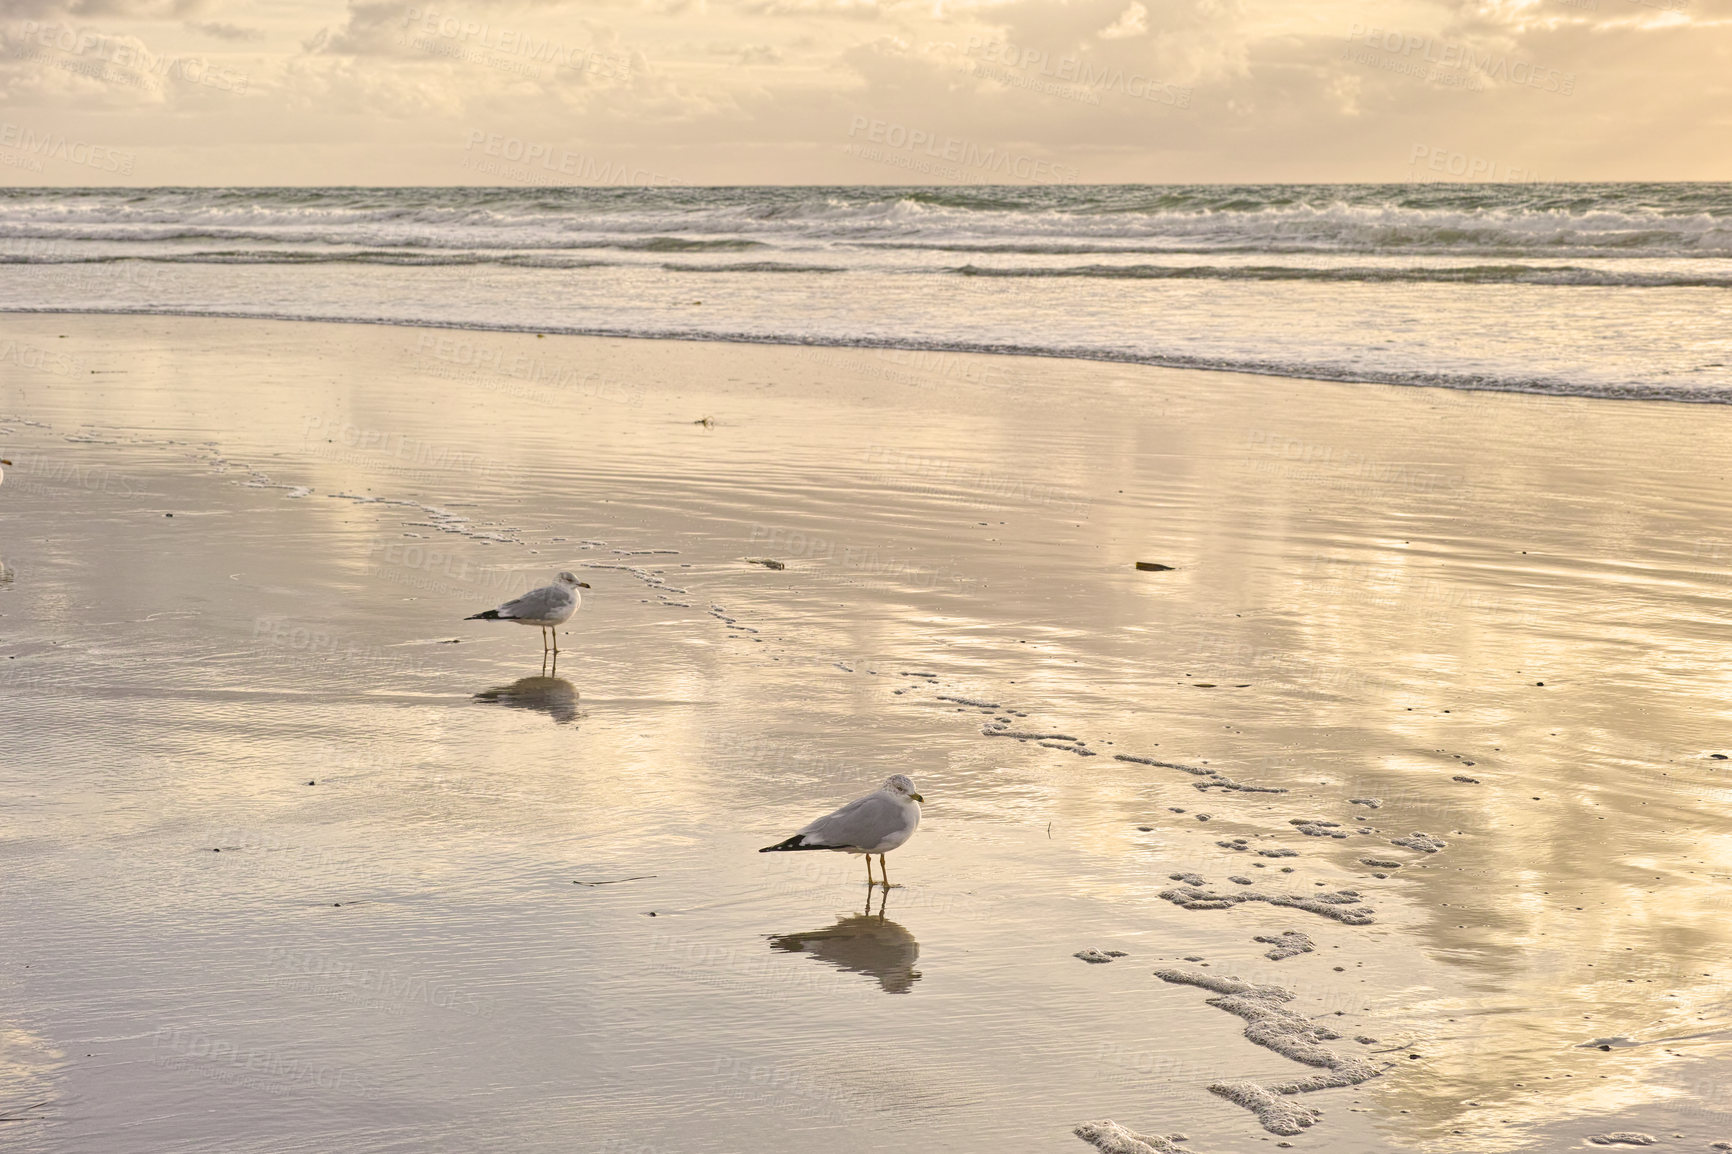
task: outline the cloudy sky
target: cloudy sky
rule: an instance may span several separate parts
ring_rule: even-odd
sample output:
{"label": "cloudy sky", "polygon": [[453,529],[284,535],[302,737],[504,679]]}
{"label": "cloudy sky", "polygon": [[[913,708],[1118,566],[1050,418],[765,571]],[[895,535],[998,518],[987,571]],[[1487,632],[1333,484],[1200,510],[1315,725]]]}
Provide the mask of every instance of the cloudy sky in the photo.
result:
{"label": "cloudy sky", "polygon": [[1489,0],[1485,3],[1234,0],[430,0],[0,0],[0,183],[51,185],[979,183],[1066,180],[1083,182],[1732,179],[1732,0]]}

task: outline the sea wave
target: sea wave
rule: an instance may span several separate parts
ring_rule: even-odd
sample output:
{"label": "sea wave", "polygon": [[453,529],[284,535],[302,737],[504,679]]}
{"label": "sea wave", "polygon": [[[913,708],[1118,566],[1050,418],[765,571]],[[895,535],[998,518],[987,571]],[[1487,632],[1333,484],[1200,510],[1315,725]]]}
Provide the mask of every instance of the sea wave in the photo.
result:
{"label": "sea wave", "polygon": [[1003,267],[966,265],[949,271],[969,277],[1052,278],[1072,277],[1140,280],[1217,280],[1418,283],[1504,284],[1641,287],[1732,287],[1732,270],[1715,274],[1684,272],[1648,272],[1614,268],[1512,264],[1427,267],[1309,267],[1266,265],[1222,266],[1130,265],[1096,265],[1067,267]]}
{"label": "sea wave", "polygon": [[447,189],[0,190],[0,241],[173,245],[193,241],[473,250],[553,250],[605,247],[651,252],[728,251],[770,246],[784,248],[906,247],[956,251],[1050,253],[1099,251],[1329,253],[1447,253],[1467,256],[1732,255],[1732,185],[1391,185],[1349,186],[1049,186],[1037,188],[873,189],[849,188]]}
{"label": "sea wave", "polygon": [[[1732,258],[1724,269],[1703,268],[1704,261],[1682,262],[1681,267],[1655,269],[1612,262],[1589,264],[1336,265],[1332,264],[1188,264],[982,265],[942,266],[896,270],[904,274],[955,275],[973,278],[1092,279],[1142,281],[1275,281],[1357,283],[1431,283],[1560,286],[1732,288]],[[403,250],[312,250],[289,248],[203,249],[166,252],[90,252],[71,245],[55,251],[0,252],[0,265],[167,264],[305,265],[342,264],[423,267],[479,265],[543,269],[618,268],[620,261],[560,252],[507,252]],[[832,274],[861,271],[846,264],[760,260],[706,263],[661,262],[655,267],[677,273],[783,274],[788,273]]]}
{"label": "sea wave", "polygon": [[313,251],[290,249],[258,249],[250,250],[211,250],[170,252],[91,253],[78,251],[10,253],[0,252],[0,265],[95,265],[136,263],[164,265],[181,264],[295,265],[341,264],[425,267],[475,265],[497,265],[514,267],[568,269],[613,266],[619,262],[557,254],[387,251]]}
{"label": "sea wave", "polygon": [[466,331],[535,333],[626,339],[677,340],[823,348],[1043,357],[1339,382],[1588,398],[1732,405],[1732,387],[1712,385],[1696,387],[1640,381],[1585,382],[1544,375],[1385,370],[1319,361],[1205,356],[1072,345],[1011,342],[932,341],[860,337],[841,339],[735,330],[665,327],[540,325],[333,314],[262,309],[210,309],[159,307],[50,307],[0,306],[0,313],[31,314],[157,315],[345,324]]}
{"label": "sea wave", "polygon": [[691,264],[663,263],[660,267],[667,271],[694,273],[812,273],[825,274],[845,272],[849,270],[843,266],[803,264],[768,261],[719,264]]}

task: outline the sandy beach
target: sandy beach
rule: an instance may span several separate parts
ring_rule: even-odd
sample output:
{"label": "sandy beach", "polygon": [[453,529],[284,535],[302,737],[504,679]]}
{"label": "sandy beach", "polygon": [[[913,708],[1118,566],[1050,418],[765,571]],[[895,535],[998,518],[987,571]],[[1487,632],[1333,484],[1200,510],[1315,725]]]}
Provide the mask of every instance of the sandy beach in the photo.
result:
{"label": "sandy beach", "polygon": [[[877,1151],[1086,1151],[1073,1129],[1103,1119],[1199,1153],[1593,1150],[1589,1137],[1640,1131],[1679,1151],[1732,1141],[1732,832],[1726,641],[1732,546],[1725,407],[1337,383],[1049,359],[149,316],[2,315],[0,333],[0,717],[1,908],[0,1137],[16,1151]],[[896,889],[869,895],[857,856],[755,852],[899,771],[927,798],[920,833],[887,862]],[[566,569],[592,585],[545,675],[535,630],[463,620]],[[1314,1075],[1346,1085],[1268,1093]]]}

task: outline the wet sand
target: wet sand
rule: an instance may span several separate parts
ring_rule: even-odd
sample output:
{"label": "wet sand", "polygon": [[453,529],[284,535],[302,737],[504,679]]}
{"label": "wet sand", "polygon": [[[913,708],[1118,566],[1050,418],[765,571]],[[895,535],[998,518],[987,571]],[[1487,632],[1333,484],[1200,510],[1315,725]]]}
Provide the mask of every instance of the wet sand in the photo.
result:
{"label": "wet sand", "polygon": [[[1679,1151],[1732,1139],[1732,919],[1732,738],[1725,729],[1732,506],[1722,408],[1339,385],[1051,360],[602,340],[176,318],[0,317],[0,560],[0,847],[4,852],[0,1109],[9,1149],[445,1151],[1083,1150],[1081,1123],[1103,1144],[1180,1133],[1197,1154],[1291,1147],[1331,1151],[1608,1149],[1588,1137],[1642,1132]],[[928,798],[919,835],[888,859],[895,890],[868,896],[858,857],[754,852],[897,771]],[[572,568],[592,585],[549,674],[534,630],[461,619]]]}

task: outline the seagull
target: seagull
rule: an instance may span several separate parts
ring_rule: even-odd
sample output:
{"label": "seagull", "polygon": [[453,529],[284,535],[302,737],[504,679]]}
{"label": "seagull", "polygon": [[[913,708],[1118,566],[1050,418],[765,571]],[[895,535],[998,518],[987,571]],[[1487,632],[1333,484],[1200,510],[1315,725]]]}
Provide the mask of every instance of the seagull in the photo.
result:
{"label": "seagull", "polygon": [[472,615],[465,620],[507,620],[543,628],[544,654],[548,651],[548,636],[552,633],[552,653],[558,655],[557,627],[569,620],[581,605],[581,595],[576,590],[591,587],[570,572],[560,572],[552,585],[535,589],[494,609]]}
{"label": "seagull", "polygon": [[883,888],[890,888],[883,854],[902,845],[914,835],[920,821],[922,797],[908,776],[897,774],[886,779],[881,788],[807,825],[786,841],[759,850],[763,852],[806,850],[831,850],[867,855],[868,885],[873,885],[871,854],[878,853]]}

